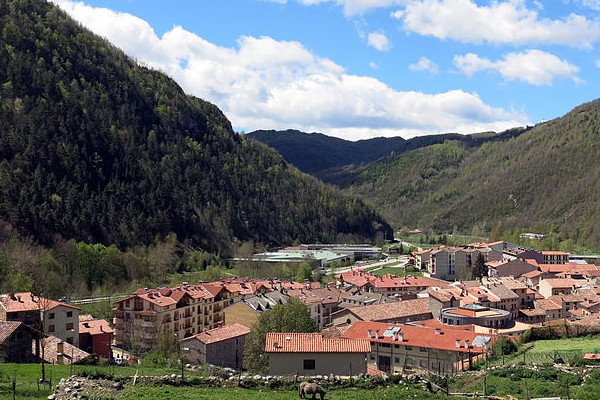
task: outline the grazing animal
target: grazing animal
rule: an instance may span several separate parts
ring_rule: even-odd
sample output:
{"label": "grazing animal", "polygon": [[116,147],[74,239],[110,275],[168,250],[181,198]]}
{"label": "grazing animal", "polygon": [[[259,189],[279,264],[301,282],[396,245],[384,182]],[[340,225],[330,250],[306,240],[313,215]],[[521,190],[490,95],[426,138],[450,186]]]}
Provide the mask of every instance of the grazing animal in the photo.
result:
{"label": "grazing animal", "polygon": [[325,400],[325,393],[326,393],[322,387],[315,383],[310,383],[305,381],[300,383],[299,388],[299,394],[300,398],[304,399],[308,398],[307,395],[312,395],[311,399],[315,400],[318,393],[320,400]]}

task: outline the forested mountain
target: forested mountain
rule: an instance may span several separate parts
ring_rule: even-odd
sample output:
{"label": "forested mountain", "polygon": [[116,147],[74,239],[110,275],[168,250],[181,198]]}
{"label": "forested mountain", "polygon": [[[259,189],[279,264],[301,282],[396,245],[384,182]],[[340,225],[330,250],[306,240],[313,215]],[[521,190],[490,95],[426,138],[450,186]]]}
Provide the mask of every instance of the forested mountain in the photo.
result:
{"label": "forested mountain", "polygon": [[350,183],[355,175],[368,164],[381,158],[393,154],[398,154],[434,144],[442,143],[447,140],[456,140],[464,143],[468,146],[478,146],[487,141],[503,140],[521,134],[525,129],[514,129],[499,133],[492,132],[469,135],[464,135],[452,133],[417,137],[406,140],[400,137],[384,138],[382,137],[356,141],[350,141],[317,133],[306,133],[295,130],[278,131],[270,130],[262,130],[251,132],[247,136],[262,142],[275,149],[289,162],[301,170],[317,177],[325,182],[340,186],[344,186]]}
{"label": "forested mountain", "polygon": [[300,241],[368,240],[390,229],[383,219],[359,200],[343,195],[290,167],[276,152],[259,143],[237,135],[217,106],[185,94],[177,84],[162,73],[140,66],[115,47],[80,26],[55,6],[43,0],[0,0],[0,218],[47,245],[59,237],[108,244],[114,243],[122,247],[148,243],[173,231],[180,241],[224,255],[231,254],[235,241],[257,241],[264,244],[283,244]]}
{"label": "forested mountain", "polygon": [[357,178],[349,192],[362,197],[376,207],[389,221],[397,226],[433,228],[438,231],[452,232],[455,227],[462,231],[477,227],[480,232],[492,231],[495,237],[504,231],[527,230],[554,235],[568,243],[582,245],[600,252],[600,165],[597,161],[600,154],[600,101],[596,101],[578,107],[563,117],[536,126],[517,137],[504,141],[486,143],[477,148],[470,148],[457,141],[449,141],[388,158],[368,166]]}

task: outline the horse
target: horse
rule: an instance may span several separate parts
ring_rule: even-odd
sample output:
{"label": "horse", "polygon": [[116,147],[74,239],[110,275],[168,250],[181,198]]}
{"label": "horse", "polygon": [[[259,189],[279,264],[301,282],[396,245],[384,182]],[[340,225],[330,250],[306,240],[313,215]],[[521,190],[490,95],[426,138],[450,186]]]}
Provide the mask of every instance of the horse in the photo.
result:
{"label": "horse", "polygon": [[316,400],[318,393],[320,400],[325,400],[325,393],[326,393],[322,387],[315,383],[312,383],[304,381],[299,385],[299,397],[303,399],[309,398],[306,395],[312,395],[311,399]]}

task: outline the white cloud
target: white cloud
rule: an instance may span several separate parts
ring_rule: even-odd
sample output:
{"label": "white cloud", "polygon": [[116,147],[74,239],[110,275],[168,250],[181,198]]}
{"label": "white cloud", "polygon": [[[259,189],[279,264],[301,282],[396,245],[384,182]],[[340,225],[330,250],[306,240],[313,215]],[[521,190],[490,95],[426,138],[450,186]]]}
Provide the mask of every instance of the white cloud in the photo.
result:
{"label": "white cloud", "polygon": [[435,74],[438,72],[438,68],[437,64],[433,62],[433,61],[426,57],[420,57],[418,61],[416,63],[409,65],[409,69],[412,71],[422,71],[429,72]]}
{"label": "white cloud", "polygon": [[600,0],[582,0],[582,4],[586,7],[588,7],[595,10],[600,10]]}
{"label": "white cloud", "polygon": [[483,43],[523,45],[532,43],[545,44],[554,44],[590,48],[600,39],[600,21],[588,19],[582,15],[571,14],[560,20],[540,18],[538,12],[527,8],[524,0],[494,1],[488,6],[480,6],[471,0],[418,0],[410,3],[404,9],[391,13],[392,17],[402,21],[405,29],[423,35],[432,36],[441,39],[449,39],[466,43]]}
{"label": "white cloud", "polygon": [[373,32],[368,34],[368,45],[380,51],[387,51],[391,48],[391,44],[388,38],[385,34],[378,32]]}
{"label": "white cloud", "polygon": [[342,7],[346,16],[353,16],[363,14],[371,10],[379,8],[385,8],[393,6],[406,4],[410,0],[296,0],[300,3],[306,5],[315,5],[323,3],[334,3],[338,6]]}
{"label": "white cloud", "polygon": [[370,62],[369,65],[371,69],[379,69],[379,65],[378,64],[374,62]]}
{"label": "white cloud", "polygon": [[139,61],[164,71],[174,78],[187,92],[212,102],[221,108],[236,128],[245,130],[294,128],[310,132],[317,131],[353,140],[375,136],[412,136],[444,132],[459,132],[466,133],[491,130],[501,130],[528,123],[528,118],[521,112],[488,106],[477,94],[456,90],[438,94],[426,94],[415,92],[400,92],[371,77],[350,75],[340,66],[329,60],[316,56],[298,42],[278,41],[269,37],[240,37],[236,48],[220,47],[180,27],[175,27],[159,38],[149,24],[134,16],[62,0],[54,0],[77,20],[98,34],[107,38]]}
{"label": "white cloud", "polygon": [[576,75],[579,71],[578,67],[563,60],[552,54],[537,50],[528,50],[524,52],[505,54],[501,60],[496,61],[492,61],[486,58],[482,58],[475,54],[471,53],[454,57],[454,63],[465,75],[470,76],[479,71],[486,70],[490,70],[497,71],[505,80],[512,81],[523,81],[530,84],[539,86],[544,85],[551,85],[556,78],[567,78],[571,79],[576,83],[582,83],[581,79]]}

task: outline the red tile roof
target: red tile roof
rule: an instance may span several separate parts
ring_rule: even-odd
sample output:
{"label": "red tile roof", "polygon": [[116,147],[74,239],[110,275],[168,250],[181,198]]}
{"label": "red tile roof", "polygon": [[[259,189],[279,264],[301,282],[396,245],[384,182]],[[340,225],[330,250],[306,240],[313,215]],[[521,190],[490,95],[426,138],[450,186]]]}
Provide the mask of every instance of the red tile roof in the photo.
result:
{"label": "red tile roof", "polygon": [[246,335],[250,333],[250,329],[243,325],[236,323],[227,325],[209,330],[183,340],[184,342],[186,341],[197,340],[205,344],[214,343],[230,339]]}
{"label": "red tile roof", "polygon": [[[484,346],[474,346],[473,344],[476,338],[489,338],[488,349],[497,337],[496,335],[485,335],[473,332],[462,331],[451,329],[434,329],[427,327],[421,327],[404,324],[391,324],[363,321],[357,321],[346,332],[343,337],[354,339],[366,339],[372,342],[395,344],[444,350],[458,352],[464,352],[468,350],[474,352],[485,352]],[[402,341],[392,335],[384,336],[384,334],[388,328],[399,328],[399,331],[402,335]],[[469,340],[469,349],[465,348],[465,341]],[[458,340],[460,343],[460,348],[455,347]],[[377,331],[379,331],[379,338],[377,338]],[[371,336],[369,339],[369,331],[371,331]]]}
{"label": "red tile roof", "polygon": [[113,329],[112,329],[107,321],[102,319],[95,319],[93,320],[85,320],[79,322],[79,334],[86,334],[95,335],[106,334],[110,334],[114,333]]}
{"label": "red tile roof", "polygon": [[41,297],[34,295],[30,292],[22,292],[18,293],[5,294],[0,296],[0,305],[8,312],[35,311],[39,310],[42,308],[49,310],[59,306],[63,306],[74,309],[80,310],[80,308],[69,304]]}
{"label": "red tile roof", "polygon": [[265,349],[266,353],[369,353],[371,349],[370,341],[366,339],[336,338],[326,338],[320,333],[267,333]]}

